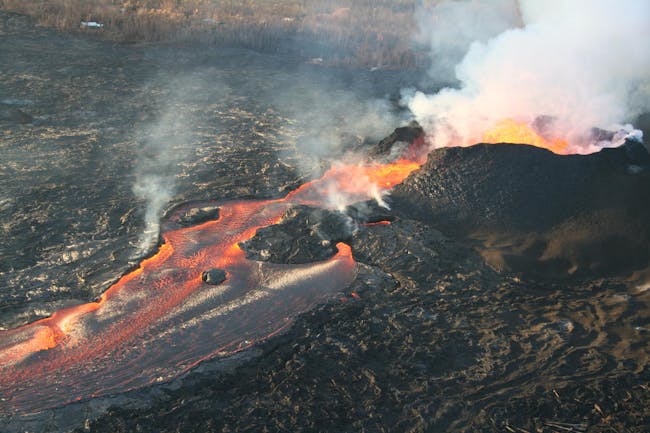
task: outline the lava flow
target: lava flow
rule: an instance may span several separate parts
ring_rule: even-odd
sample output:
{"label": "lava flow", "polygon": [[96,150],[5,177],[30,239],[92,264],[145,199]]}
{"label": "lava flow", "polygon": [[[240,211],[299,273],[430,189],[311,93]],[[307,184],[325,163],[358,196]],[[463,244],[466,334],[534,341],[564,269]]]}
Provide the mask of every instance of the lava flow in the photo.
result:
{"label": "lava flow", "polygon": [[500,121],[490,130],[484,133],[482,141],[486,143],[512,143],[529,144],[538,147],[544,148],[558,154],[564,154],[568,153],[569,144],[566,140],[559,138],[552,138],[548,139],[539,134],[527,124],[522,122],[517,122],[511,119],[505,119]]}
{"label": "lava flow", "polygon": [[[296,315],[327,299],[350,284],[355,275],[355,265],[349,245],[338,243],[338,253],[328,261],[301,265],[281,265],[247,260],[238,243],[252,237],[257,229],[277,222],[289,207],[296,204],[310,204],[333,208],[382,195],[420,165],[416,162],[401,160],[389,165],[335,166],[320,179],[307,183],[282,199],[259,201],[235,201],[220,203],[220,219],[189,228],[181,228],[176,222],[183,209],[177,210],[166,223],[163,244],[155,255],[143,261],[138,269],[124,276],[104,293],[98,301],[58,311],[50,317],[15,329],[0,332],[0,414],[33,413],[78,400],[125,391],[168,380],[211,357],[226,355],[243,349],[284,329]],[[227,279],[222,285],[206,286],[201,277],[203,270],[220,267],[226,271]],[[335,191],[337,200],[329,200]]]}

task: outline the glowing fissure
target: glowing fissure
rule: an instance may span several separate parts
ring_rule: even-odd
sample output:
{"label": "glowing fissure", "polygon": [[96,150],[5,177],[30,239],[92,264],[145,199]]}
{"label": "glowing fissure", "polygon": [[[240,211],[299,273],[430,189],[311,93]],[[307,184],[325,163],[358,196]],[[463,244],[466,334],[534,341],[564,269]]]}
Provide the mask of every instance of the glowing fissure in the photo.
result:
{"label": "glowing fissure", "polygon": [[[74,401],[133,389],[173,378],[205,359],[229,354],[247,347],[284,329],[294,316],[327,299],[350,284],[355,274],[355,265],[349,245],[338,244],[338,253],[329,261],[300,265],[281,265],[247,260],[238,243],[252,237],[257,229],[277,222],[291,205],[306,204],[334,208],[383,195],[419,166],[420,161],[401,160],[385,165],[336,165],[319,179],[305,184],[282,199],[257,201],[233,201],[220,203],[220,219],[188,228],[179,228],[175,220],[183,209],[177,210],[165,224],[164,243],[155,255],[143,261],[137,269],[124,276],[104,293],[97,301],[58,311],[48,318],[14,329],[0,332],[0,414],[30,413]],[[226,270],[227,280],[217,287],[204,284],[200,274],[211,267]]]}
{"label": "glowing fissure", "polygon": [[509,118],[500,121],[491,129],[484,133],[481,141],[487,143],[505,143],[528,144],[538,147],[547,149],[558,154],[564,154],[569,153],[569,144],[567,140],[556,138],[545,138],[524,122],[518,122]]}

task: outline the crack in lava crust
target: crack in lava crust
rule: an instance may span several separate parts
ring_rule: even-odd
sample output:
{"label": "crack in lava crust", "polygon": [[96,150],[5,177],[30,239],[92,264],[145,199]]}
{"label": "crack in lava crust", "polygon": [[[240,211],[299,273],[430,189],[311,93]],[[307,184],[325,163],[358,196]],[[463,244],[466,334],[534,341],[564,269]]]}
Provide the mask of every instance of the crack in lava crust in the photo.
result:
{"label": "crack in lava crust", "polygon": [[[174,219],[183,209],[177,210],[168,222],[163,244],[155,255],[143,261],[138,269],[124,276],[104,293],[98,301],[58,311],[50,317],[12,330],[0,332],[0,414],[34,413],[70,402],[113,393],[118,393],[171,379],[206,359],[239,351],[284,329],[296,315],[327,299],[350,284],[354,277],[356,266],[349,246],[339,242],[337,255],[327,261],[302,265],[278,265],[247,260],[238,243],[253,236],[258,228],[276,223],[290,206],[297,204],[328,205],[327,197],[334,190],[343,195],[347,204],[366,199],[393,187],[420,165],[406,160],[385,165],[334,167],[320,179],[307,183],[283,199],[259,201],[236,201],[220,203],[220,219],[189,228],[174,227]],[[221,268],[227,272],[227,280],[217,287],[204,284],[200,275],[207,268]]]}

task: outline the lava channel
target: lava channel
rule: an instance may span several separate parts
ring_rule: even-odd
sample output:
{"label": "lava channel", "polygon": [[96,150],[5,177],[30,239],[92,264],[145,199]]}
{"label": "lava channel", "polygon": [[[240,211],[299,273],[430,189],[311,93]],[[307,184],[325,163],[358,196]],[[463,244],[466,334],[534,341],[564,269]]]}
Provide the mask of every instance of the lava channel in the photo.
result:
{"label": "lava channel", "polygon": [[[333,208],[382,195],[420,165],[416,162],[402,160],[391,164],[364,166],[336,166],[319,179],[308,183],[281,199],[260,201],[233,201],[220,203],[220,219],[189,228],[173,227],[163,234],[164,242],[157,253],[109,288],[97,301],[57,311],[51,317],[14,329],[0,332],[0,415],[27,414],[98,396],[120,393],[176,377],[206,359],[232,354],[281,331],[289,325],[293,317],[328,299],[351,283],[355,276],[356,266],[349,246],[338,243],[338,253],[328,261],[299,265],[281,265],[247,260],[238,243],[252,237],[257,229],[277,222],[289,207],[296,204],[307,204]],[[211,268],[225,269],[227,276],[226,282],[215,286],[205,284],[201,277],[202,271]]]}

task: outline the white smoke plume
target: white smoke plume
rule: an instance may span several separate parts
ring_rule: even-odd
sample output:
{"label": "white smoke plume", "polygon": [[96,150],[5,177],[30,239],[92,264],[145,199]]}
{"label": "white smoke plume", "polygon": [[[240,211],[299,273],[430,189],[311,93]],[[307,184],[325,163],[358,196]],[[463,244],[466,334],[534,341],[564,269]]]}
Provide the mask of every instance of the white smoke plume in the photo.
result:
{"label": "white smoke plume", "polygon": [[137,132],[137,154],[134,169],[135,182],[132,189],[136,197],[144,202],[144,229],[140,236],[134,257],[139,257],[149,251],[157,243],[160,232],[160,220],[163,210],[174,194],[176,177],[179,172],[179,164],[187,156],[189,144],[191,143],[192,115],[185,102],[186,96],[191,86],[191,80],[159,78],[152,86],[158,87],[160,96],[156,102],[156,107],[164,107],[152,122],[148,122]]}
{"label": "white smoke plume", "polygon": [[[298,82],[281,92],[275,92],[272,97],[275,106],[283,113],[292,118],[300,133],[296,141],[298,169],[304,177],[313,177],[322,169],[330,166],[339,169],[345,166],[363,166],[366,162],[365,147],[360,145],[364,139],[370,142],[378,142],[404,121],[395,113],[388,98],[372,98],[372,89],[365,89],[359,86],[321,81],[315,84],[312,80]],[[367,177],[356,175],[347,180],[353,184],[354,194],[341,187],[337,178],[326,182],[323,190],[325,207],[342,211],[352,202],[364,199],[358,193],[363,191],[380,205],[386,206],[385,196],[380,187]]]}
{"label": "white smoke plume", "polygon": [[369,97],[366,91],[325,82],[316,83],[310,82],[300,82],[288,89],[273,94],[273,103],[282,113],[293,119],[299,127],[301,134],[296,144],[297,150],[307,156],[338,159],[345,150],[347,142],[362,138],[378,141],[400,124],[400,119],[392,112],[391,103],[387,99]]}
{"label": "white smoke plume", "polygon": [[389,209],[387,200],[388,196],[388,191],[373,181],[368,175],[364,174],[363,167],[368,163],[361,159],[359,155],[347,155],[345,159],[340,161],[336,161],[332,163],[332,170],[349,175],[343,176],[334,176],[324,181],[321,188],[324,193],[324,199],[323,206],[329,209],[336,210],[343,213],[348,206],[360,201],[373,200],[380,206]]}
{"label": "white smoke plume", "polygon": [[[616,144],[613,140],[603,141],[591,132],[594,127],[612,131],[631,131],[630,121],[650,106],[650,2],[642,0],[520,0],[512,11],[520,14],[521,26],[508,29],[487,40],[479,39],[471,44],[467,52],[455,69],[455,75],[460,84],[458,88],[447,88],[433,95],[416,92],[403,95],[411,111],[427,132],[432,146],[469,145],[481,140],[482,134],[501,120],[510,119],[531,125],[541,116],[548,120],[545,133],[568,140],[571,152],[585,153]],[[445,26],[439,27],[435,25],[448,19],[476,21],[475,1],[457,1],[448,9],[454,12],[450,17],[439,16],[424,27],[430,32],[432,40],[444,41],[449,35],[432,36],[441,31],[447,31]],[[505,21],[499,18],[490,26],[482,27],[496,29]],[[487,2],[498,6],[500,11],[504,1]],[[459,16],[459,8],[463,8],[467,16]],[[485,14],[483,18],[493,20],[492,14]],[[512,18],[512,13],[507,13],[506,22]]]}
{"label": "white smoke plume", "polygon": [[421,8],[418,12],[417,16],[420,32],[416,37],[417,42],[427,47],[433,60],[428,73],[435,83],[451,82],[455,80],[455,67],[463,58],[472,43],[476,41],[484,42],[511,28],[521,26],[521,17],[516,0],[469,0],[467,1],[441,1],[428,8]]}

